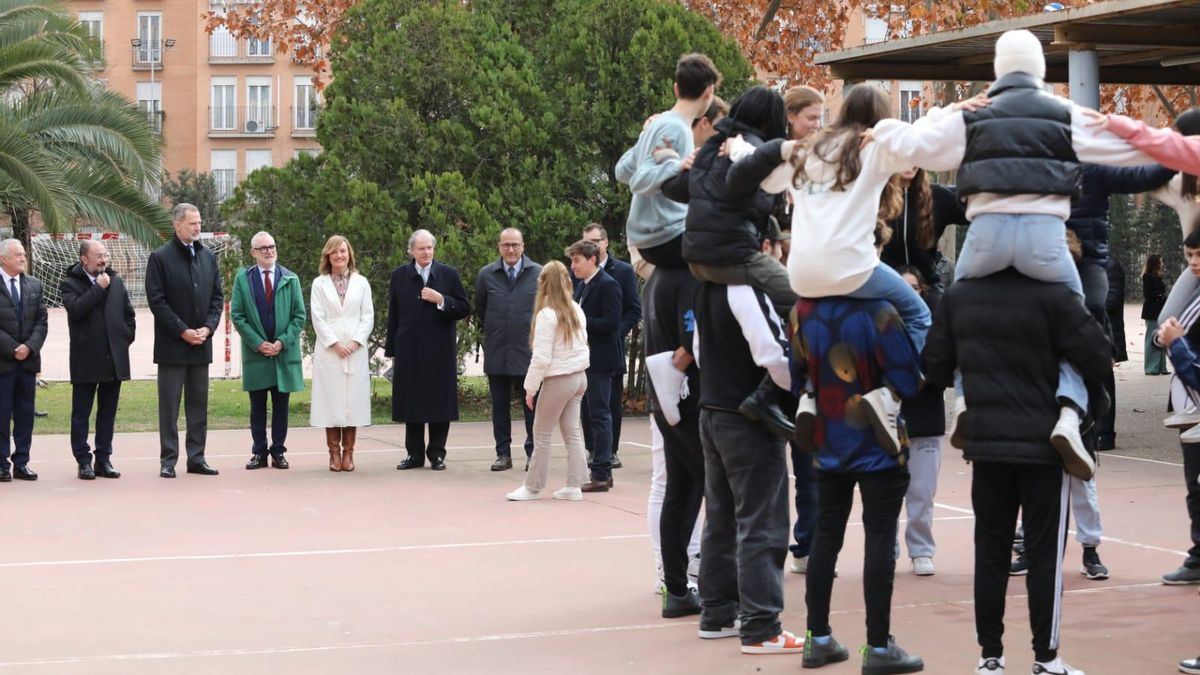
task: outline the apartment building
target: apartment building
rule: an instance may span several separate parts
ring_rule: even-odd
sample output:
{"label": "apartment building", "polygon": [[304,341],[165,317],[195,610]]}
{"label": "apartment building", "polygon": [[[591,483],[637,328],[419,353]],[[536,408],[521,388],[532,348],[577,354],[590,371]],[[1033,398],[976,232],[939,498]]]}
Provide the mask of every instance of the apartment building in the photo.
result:
{"label": "apartment building", "polygon": [[240,180],[259,167],[280,166],[299,154],[320,152],[314,133],[321,105],[308,68],[295,64],[286,53],[280,54],[270,42],[236,39],[225,30],[206,34],[202,13],[221,10],[225,3],[211,3],[207,0],[69,0],[68,8],[103,46],[104,64],[97,67],[96,77],[143,108],[165,141],[165,167],[173,174],[185,169],[212,173],[222,196],[228,196]]}

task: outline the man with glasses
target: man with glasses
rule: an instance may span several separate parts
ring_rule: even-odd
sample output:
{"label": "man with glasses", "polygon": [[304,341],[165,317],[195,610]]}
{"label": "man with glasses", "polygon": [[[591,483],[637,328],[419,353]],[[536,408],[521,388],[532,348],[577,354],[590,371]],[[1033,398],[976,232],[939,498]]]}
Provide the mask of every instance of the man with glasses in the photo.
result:
{"label": "man with glasses", "polygon": [[[245,468],[251,470],[267,467],[269,453],[274,469],[288,469],[289,465],[285,457],[290,393],[304,390],[300,336],[307,320],[303,292],[297,275],[277,263],[278,253],[275,241],[269,233],[259,231],[251,240],[251,253],[255,263],[235,275],[231,307],[231,319],[241,338],[243,390],[248,392],[250,401],[250,427],[252,439],[252,457]],[[268,393],[272,406],[270,443],[268,446],[266,426]]]}
{"label": "man with glasses", "polygon": [[[0,240],[0,279],[3,283],[0,293],[6,299],[0,300],[0,482],[8,482],[13,479],[33,481],[39,477],[29,466],[36,393],[36,375],[40,369],[41,350],[48,332],[48,316],[41,282],[26,273],[26,252],[19,239]],[[10,448],[13,469],[9,470]],[[10,423],[12,444],[16,447],[10,446]]]}
{"label": "man with glasses", "polygon": [[487,377],[492,408],[492,423],[497,457],[491,467],[492,472],[512,469],[511,447],[512,435],[510,414],[513,391],[522,408],[526,435],[524,443],[526,467],[533,450],[532,431],[534,411],[525,405],[523,384],[531,359],[529,335],[541,266],[524,255],[523,235],[517,228],[507,228],[500,233],[499,258],[481,269],[476,278],[474,295],[475,315],[483,331],[484,372]]}
{"label": "man with glasses", "polygon": [[[618,369],[613,372],[610,399],[612,426],[612,468],[622,468],[618,455],[623,406],[626,346],[626,341],[632,329],[641,319],[641,304],[636,273],[630,264],[609,255],[608,247],[609,241],[605,228],[597,223],[591,223],[583,230],[583,240],[591,242],[598,247],[600,259],[598,267],[619,283],[622,294],[622,309],[618,335],[621,359]],[[582,419],[586,447],[590,457],[595,451],[591,443],[590,418],[584,405]],[[577,287],[582,280],[575,279]]]}

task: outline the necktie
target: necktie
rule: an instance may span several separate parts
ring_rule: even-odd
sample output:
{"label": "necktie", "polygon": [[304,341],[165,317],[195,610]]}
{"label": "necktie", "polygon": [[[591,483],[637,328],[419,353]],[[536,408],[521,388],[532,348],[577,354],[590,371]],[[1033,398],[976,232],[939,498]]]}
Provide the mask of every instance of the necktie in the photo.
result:
{"label": "necktie", "polygon": [[273,302],[273,289],[271,279],[271,271],[267,270],[263,270],[263,276],[265,295],[266,301],[269,307]]}
{"label": "necktie", "polygon": [[514,267],[507,268],[508,279],[510,284],[514,283],[517,275],[516,270]]}
{"label": "necktie", "polygon": [[20,321],[22,311],[21,300],[16,279],[15,277],[10,277],[10,295],[16,307],[18,315],[18,321]]}

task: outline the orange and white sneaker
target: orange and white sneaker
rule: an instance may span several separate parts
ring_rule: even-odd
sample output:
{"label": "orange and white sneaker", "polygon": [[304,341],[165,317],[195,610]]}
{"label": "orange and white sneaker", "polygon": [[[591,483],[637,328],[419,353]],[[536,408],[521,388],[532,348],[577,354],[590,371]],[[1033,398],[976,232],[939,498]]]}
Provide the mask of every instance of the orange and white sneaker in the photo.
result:
{"label": "orange and white sneaker", "polygon": [[745,654],[788,654],[803,655],[804,649],[804,640],[785,630],[771,640],[753,644],[741,645],[741,651]]}

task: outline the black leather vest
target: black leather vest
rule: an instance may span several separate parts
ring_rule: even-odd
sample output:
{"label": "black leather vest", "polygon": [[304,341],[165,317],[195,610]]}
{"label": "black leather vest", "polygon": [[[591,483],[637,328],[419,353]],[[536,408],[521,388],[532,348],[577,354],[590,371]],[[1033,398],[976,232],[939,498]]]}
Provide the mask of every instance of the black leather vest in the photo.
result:
{"label": "black leather vest", "polygon": [[1043,91],[1038,80],[1025,73],[1013,72],[997,80],[989,91],[991,105],[975,112],[963,112],[966,128],[966,148],[963,161],[957,175],[957,190],[960,197],[981,193],[1051,195],[1075,196],[1081,189],[1082,168],[1072,146],[1071,110],[1068,105]]}

